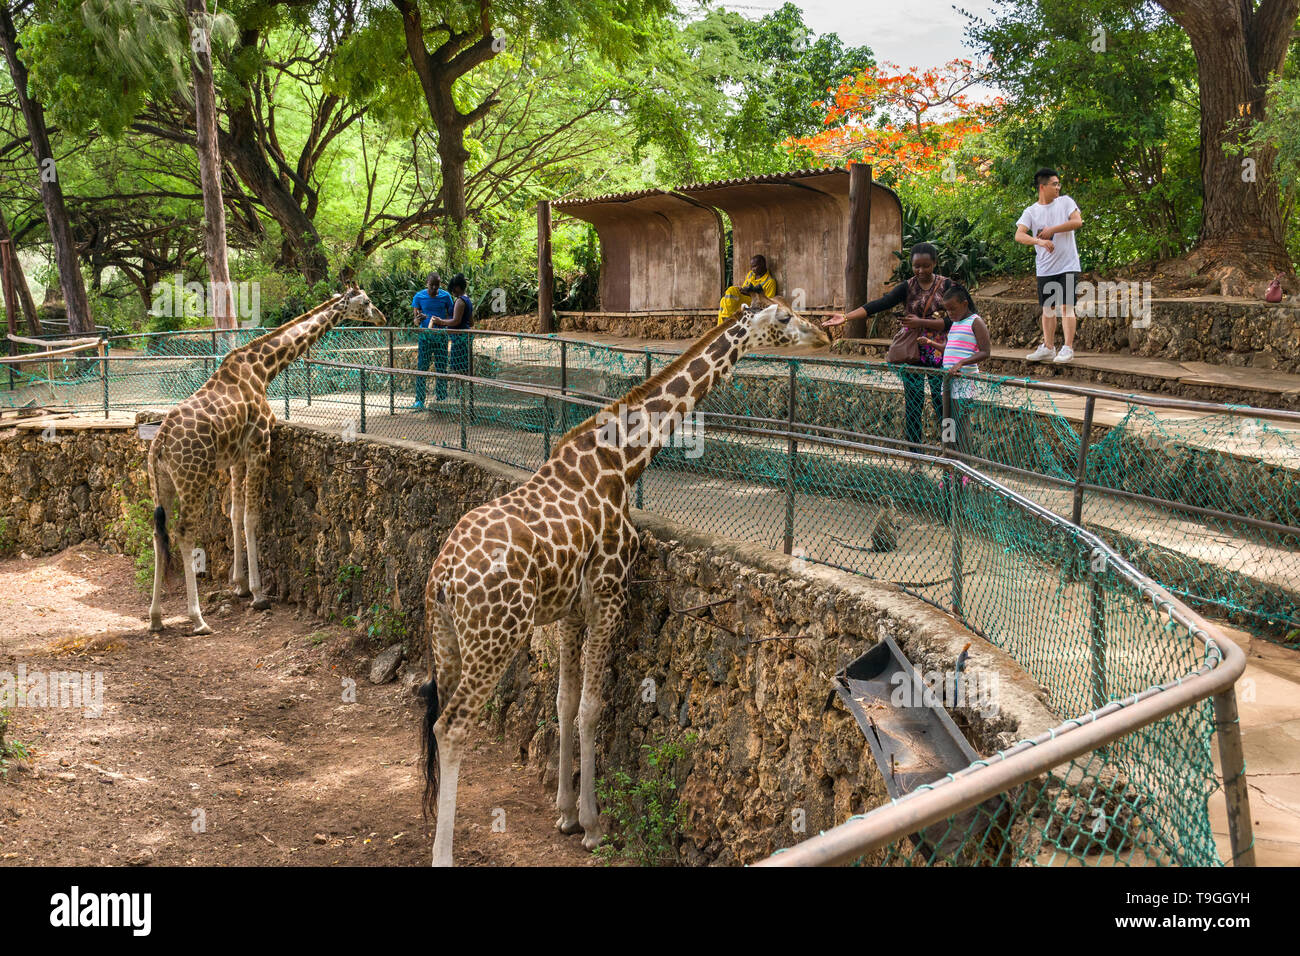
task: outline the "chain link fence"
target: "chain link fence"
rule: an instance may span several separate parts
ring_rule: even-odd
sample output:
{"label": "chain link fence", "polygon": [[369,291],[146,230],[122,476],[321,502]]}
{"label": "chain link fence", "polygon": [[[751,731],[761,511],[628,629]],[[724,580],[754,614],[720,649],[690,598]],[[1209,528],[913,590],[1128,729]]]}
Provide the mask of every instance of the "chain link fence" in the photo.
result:
{"label": "chain link fence", "polygon": [[[699,405],[695,427],[680,427],[636,485],[634,504],[695,527],[887,581],[947,611],[1010,655],[1049,692],[1050,708],[1063,719],[1051,742],[1120,715],[1124,735],[1040,767],[1022,781],[857,854],[870,863],[1071,864],[1215,864],[1220,862],[1208,816],[1208,800],[1218,789],[1210,743],[1231,704],[1225,648],[1240,652],[1172,597],[1246,617],[1281,637],[1300,626],[1300,484],[1296,480],[1299,415],[1159,400],[986,377],[959,383],[872,363],[750,356]],[[330,331],[272,383],[267,396],[282,419],[466,450],[527,469],[539,467],[564,432],[675,359],[677,352],[628,349],[526,334],[446,333],[351,327]],[[264,330],[114,337],[105,359],[67,361],[63,375],[34,378],[9,393],[12,403],[111,412],[177,402],[204,383],[226,352]],[[1215,685],[1208,691],[1157,717],[1143,716],[1148,701],[1200,681]],[[1228,798],[1245,789],[1241,769],[1229,776]],[[1224,754],[1223,766],[1242,767],[1235,725],[1236,752]],[[458,335],[469,341],[459,354],[449,343]],[[979,763],[1011,762],[1012,751]],[[1234,852],[1249,854],[1248,836]]]}

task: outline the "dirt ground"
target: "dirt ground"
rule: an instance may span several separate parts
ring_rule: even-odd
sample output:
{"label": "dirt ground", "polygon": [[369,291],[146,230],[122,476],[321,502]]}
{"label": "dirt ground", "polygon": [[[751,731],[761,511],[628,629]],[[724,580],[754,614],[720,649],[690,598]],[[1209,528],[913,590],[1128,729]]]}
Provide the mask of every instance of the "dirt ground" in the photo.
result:
{"label": "dirt ground", "polygon": [[[164,607],[165,632],[148,633],[148,597],[135,585],[132,559],[83,544],[46,558],[0,560],[0,675],[56,671],[103,672],[102,714],[88,717],[84,708],[14,707],[7,738],[28,745],[33,758],[0,780],[0,865],[428,865],[433,831],[420,820],[418,759],[419,705],[407,680],[374,686],[367,680],[369,659],[358,655],[355,632],[323,623],[285,604],[257,613],[240,600],[204,613],[216,633],[199,637],[188,633],[182,583],[173,584]],[[594,865],[579,840],[555,831],[554,797],[484,725],[477,728],[461,770],[455,844],[456,864],[485,866]],[[345,678],[355,679],[355,703],[344,702]]]}

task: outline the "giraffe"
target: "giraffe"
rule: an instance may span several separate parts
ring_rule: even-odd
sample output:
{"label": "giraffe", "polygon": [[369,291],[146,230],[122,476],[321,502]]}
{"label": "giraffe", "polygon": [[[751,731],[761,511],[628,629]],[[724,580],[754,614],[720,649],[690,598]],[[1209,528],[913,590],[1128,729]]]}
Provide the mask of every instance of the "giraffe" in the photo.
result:
{"label": "giraffe", "polygon": [[[629,490],[677,425],[718,382],[730,376],[738,359],[754,346],[829,345],[828,334],[778,301],[765,300],[765,308],[744,307],[733,321],[708,331],[669,365],[563,436],[538,471],[520,487],[464,515],[448,536],[431,569],[425,592],[426,619],[430,630],[430,675],[420,691],[426,703],[421,734],[425,773],[424,813],[437,810],[432,864],[450,867],[458,774],[470,721],[482,708],[512,659],[536,627],[559,621],[558,654],[559,779],[557,828],[567,834],[583,830],[583,845],[591,851],[602,839],[594,790],[596,723],[604,705],[601,695],[615,629],[623,620],[628,576],[640,545],[629,511]],[[576,716],[579,728],[580,794],[575,797],[573,782],[573,727]]]}
{"label": "giraffe", "polygon": [[[200,613],[193,550],[195,523],[194,509],[204,495],[214,474],[229,470],[231,495],[230,516],[233,540],[233,562],[231,580],[239,597],[253,596],[252,608],[265,611],[270,605],[260,580],[257,541],[262,486],[269,463],[271,427],[276,419],[265,394],[270,381],[321,336],[347,318],[380,326],[386,319],[362,290],[354,287],[347,292],[228,353],[206,384],[167,413],[150,445],[147,464],[154,511],[155,570],[149,630],[162,631],[161,598],[170,556],[167,516],[171,514],[184,568],[189,616],[195,635],[213,632]],[[245,541],[241,548],[241,524]]]}

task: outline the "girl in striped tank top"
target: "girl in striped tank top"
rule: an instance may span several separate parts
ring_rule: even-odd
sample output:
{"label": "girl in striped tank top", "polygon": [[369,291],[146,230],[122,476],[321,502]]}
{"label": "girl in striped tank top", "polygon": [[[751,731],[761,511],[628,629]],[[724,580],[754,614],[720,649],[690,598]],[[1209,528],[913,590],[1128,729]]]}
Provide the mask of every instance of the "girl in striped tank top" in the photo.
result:
{"label": "girl in striped tank top", "polygon": [[978,372],[978,362],[988,358],[991,352],[991,342],[986,323],[975,311],[975,305],[967,289],[960,285],[954,285],[945,291],[943,303],[951,322],[943,349],[942,364],[946,375],[955,376],[952,383],[953,415],[957,428],[957,442],[959,450],[969,453],[969,436],[967,426],[969,401],[975,396],[975,382],[955,374],[965,369]]}

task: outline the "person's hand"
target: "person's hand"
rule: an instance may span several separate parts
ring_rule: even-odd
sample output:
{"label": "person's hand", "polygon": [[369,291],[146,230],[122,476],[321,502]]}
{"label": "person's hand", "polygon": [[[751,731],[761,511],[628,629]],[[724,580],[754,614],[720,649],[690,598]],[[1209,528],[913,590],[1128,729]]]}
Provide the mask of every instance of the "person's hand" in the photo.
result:
{"label": "person's hand", "polygon": [[938,349],[942,349],[944,344],[927,336],[921,336],[917,338],[919,343]]}
{"label": "person's hand", "polygon": [[1050,227],[1045,227],[1039,231],[1038,238],[1043,239],[1050,239],[1055,233],[1054,227],[1048,226]]}
{"label": "person's hand", "polygon": [[1040,239],[1038,244],[1044,248],[1050,253],[1054,252],[1055,247],[1054,243],[1049,239]]}
{"label": "person's hand", "polygon": [[822,327],[828,327],[841,325],[846,322],[846,315],[837,313],[822,322]]}
{"label": "person's hand", "polygon": [[921,316],[913,314],[906,314],[900,321],[904,327],[913,328],[924,328],[920,324],[923,320]]}

